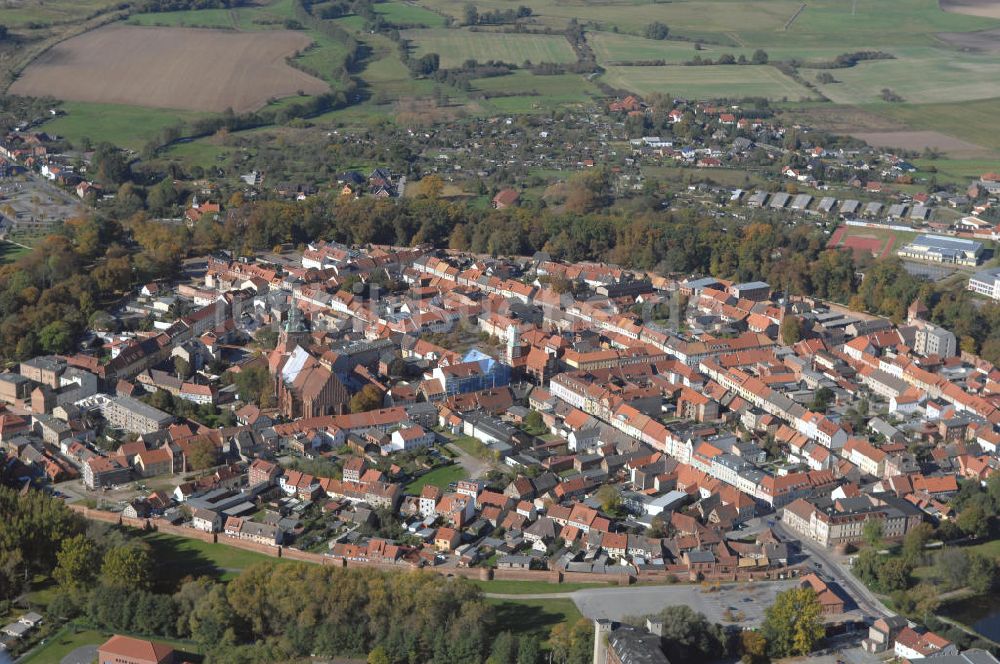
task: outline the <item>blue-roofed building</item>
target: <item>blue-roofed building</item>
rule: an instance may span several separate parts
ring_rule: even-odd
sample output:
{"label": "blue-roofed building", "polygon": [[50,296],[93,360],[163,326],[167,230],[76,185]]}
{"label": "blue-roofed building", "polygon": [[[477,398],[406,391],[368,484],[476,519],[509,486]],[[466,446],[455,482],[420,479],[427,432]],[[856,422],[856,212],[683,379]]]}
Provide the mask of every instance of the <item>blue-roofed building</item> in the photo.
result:
{"label": "blue-roofed building", "polygon": [[499,361],[473,348],[464,355],[461,363],[438,367],[433,370],[433,378],[439,380],[444,391],[448,395],[478,391],[491,388],[505,386],[510,383],[510,366]]}
{"label": "blue-roofed building", "polygon": [[978,265],[983,251],[982,243],[972,240],[962,238],[931,235],[920,235],[911,242],[900,249],[898,253],[901,257],[936,262],[972,266]]}

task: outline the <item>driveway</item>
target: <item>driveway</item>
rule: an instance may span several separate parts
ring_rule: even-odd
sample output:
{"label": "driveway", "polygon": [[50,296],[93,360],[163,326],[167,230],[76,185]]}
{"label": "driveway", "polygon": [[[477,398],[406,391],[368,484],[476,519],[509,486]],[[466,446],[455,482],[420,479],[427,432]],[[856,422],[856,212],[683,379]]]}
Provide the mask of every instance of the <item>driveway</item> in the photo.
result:
{"label": "driveway", "polygon": [[97,656],[98,646],[93,645],[79,647],[61,659],[60,664],[91,664]]}
{"label": "driveway", "polygon": [[469,475],[470,479],[475,479],[484,476],[492,467],[491,463],[478,458],[466,452],[457,445],[447,441],[447,438],[445,444],[450,451],[456,455],[455,461],[461,465]]}

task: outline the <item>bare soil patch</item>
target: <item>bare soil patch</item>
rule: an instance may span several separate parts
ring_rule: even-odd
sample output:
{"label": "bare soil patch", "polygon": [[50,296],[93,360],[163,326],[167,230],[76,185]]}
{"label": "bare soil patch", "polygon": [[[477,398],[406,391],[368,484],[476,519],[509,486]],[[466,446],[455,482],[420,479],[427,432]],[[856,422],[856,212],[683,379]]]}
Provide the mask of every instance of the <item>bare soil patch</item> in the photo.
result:
{"label": "bare soil patch", "polygon": [[906,129],[905,125],[893,119],[854,107],[843,105],[829,105],[796,109],[783,110],[782,116],[789,122],[796,122],[806,124],[831,133],[844,134],[853,134],[859,131],[866,132],[889,132],[902,131]]}
{"label": "bare soil patch", "polygon": [[980,146],[936,131],[884,131],[882,132],[851,132],[851,135],[875,147],[893,148],[912,151],[921,151],[926,148],[930,148],[952,156],[969,158],[986,154],[987,150]]}
{"label": "bare soil patch", "polygon": [[996,0],[939,0],[939,4],[942,10],[953,13],[1000,19],[1000,1]]}
{"label": "bare soil patch", "polygon": [[312,43],[307,35],[292,31],[267,31],[247,33],[189,28],[154,28],[114,25],[89,32],[56,45],[31,63],[9,90],[12,94],[53,97],[66,100],[218,112],[230,108],[240,113],[264,106],[268,99],[290,96],[297,93],[320,94],[330,91],[328,84],[288,65],[285,60]]}
{"label": "bare soil patch", "polygon": [[[974,32],[960,33],[949,32],[935,33],[937,38],[950,45],[964,50],[996,53],[1000,53],[1000,29],[994,29]],[[1000,9],[1000,1],[996,5]],[[1000,13],[995,17],[1000,19]]]}

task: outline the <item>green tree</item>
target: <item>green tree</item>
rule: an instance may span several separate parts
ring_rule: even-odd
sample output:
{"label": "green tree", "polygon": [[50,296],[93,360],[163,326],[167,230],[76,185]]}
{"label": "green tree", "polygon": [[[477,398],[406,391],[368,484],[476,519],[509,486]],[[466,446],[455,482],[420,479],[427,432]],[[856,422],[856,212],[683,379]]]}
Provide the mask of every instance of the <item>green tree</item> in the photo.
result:
{"label": "green tree", "polygon": [[865,542],[869,547],[876,548],[881,544],[884,533],[883,524],[881,520],[877,519],[867,519],[863,526],[862,535]]}
{"label": "green tree", "polygon": [[829,388],[824,386],[817,389],[810,405],[811,410],[821,413],[825,412],[835,397],[835,393]]}
{"label": "green tree", "polygon": [[977,594],[985,594],[993,590],[996,585],[997,575],[997,563],[995,559],[975,552],[971,552],[968,558],[969,562],[967,578],[967,586]]}
{"label": "green tree", "polygon": [[781,334],[783,343],[790,346],[801,340],[802,336],[802,322],[798,317],[791,315],[786,315],[781,322]]}
{"label": "green tree", "polygon": [[541,649],[538,637],[533,635],[521,636],[518,640],[518,647],[516,664],[538,664],[541,657]]}
{"label": "green tree", "polygon": [[778,594],[774,602],[766,611],[762,631],[769,646],[772,655],[781,657],[792,656],[803,656],[809,654],[824,636],[825,632],[822,617],[822,609],[815,592],[810,587],[789,589]]}
{"label": "green tree", "polygon": [[608,484],[603,484],[595,496],[600,503],[603,511],[608,514],[616,514],[621,507],[622,503],[621,495],[615,486]]}
{"label": "green tree", "polygon": [[904,590],[909,587],[911,582],[910,575],[912,568],[906,561],[900,558],[891,558],[886,560],[880,565],[878,573],[878,586],[884,592],[889,593],[900,590]]}
{"label": "green tree", "polygon": [[533,410],[525,417],[524,422],[525,428],[530,432],[536,435],[539,435],[545,432],[545,427],[542,415],[537,411]]}
{"label": "green tree", "polygon": [[60,354],[65,353],[71,350],[73,346],[74,335],[72,329],[68,323],[62,320],[57,320],[48,324],[39,331],[38,340],[43,350],[49,353]]}
{"label": "green tree", "polygon": [[647,25],[644,34],[647,39],[658,40],[665,40],[669,35],[669,27],[665,24],[659,21],[653,21]]}
{"label": "green tree", "polygon": [[186,380],[192,376],[192,368],[190,363],[184,358],[180,356],[175,356],[173,362],[175,374],[180,380]]}
{"label": "green tree", "polygon": [[57,554],[57,563],[53,573],[53,577],[60,587],[61,591],[75,598],[79,597],[88,590],[96,576],[100,555],[97,547],[93,540],[83,534],[79,534],[62,541]]}
{"label": "green tree", "polygon": [[722,655],[724,650],[720,628],[708,621],[703,614],[696,612],[687,605],[667,607],[656,616],[663,626],[662,636],[665,652],[670,661],[704,661],[713,660]]}
{"label": "green tree", "polygon": [[927,523],[920,523],[909,531],[905,536],[903,540],[901,552],[903,558],[913,565],[917,565],[921,563],[923,558],[925,548],[933,533],[933,527]]}
{"label": "green tree", "polygon": [[769,56],[765,51],[761,49],[757,49],[753,54],[751,60],[753,64],[758,65],[762,65],[767,64],[769,60]]}
{"label": "green tree", "polygon": [[957,517],[956,522],[959,528],[967,535],[976,539],[986,537],[989,533],[990,528],[988,516],[985,511],[980,505],[973,504],[964,509]]}
{"label": "green tree", "polygon": [[104,584],[124,591],[135,590],[144,590],[151,587],[153,578],[153,560],[147,547],[136,543],[130,543],[114,547],[106,551],[101,569],[101,578]]}

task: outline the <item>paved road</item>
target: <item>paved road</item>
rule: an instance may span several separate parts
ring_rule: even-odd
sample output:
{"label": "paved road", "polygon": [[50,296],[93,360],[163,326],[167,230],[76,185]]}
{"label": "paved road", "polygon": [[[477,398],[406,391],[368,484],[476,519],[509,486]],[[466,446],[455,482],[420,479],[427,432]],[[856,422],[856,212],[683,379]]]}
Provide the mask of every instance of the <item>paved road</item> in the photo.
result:
{"label": "paved road", "polygon": [[793,539],[799,541],[803,552],[808,554],[814,561],[818,561],[822,566],[821,570],[824,576],[828,577],[838,584],[854,601],[862,612],[875,618],[895,615],[870,590],[854,577],[852,573],[842,565],[840,561],[830,550],[816,542],[802,537],[778,520],[773,528],[783,539]]}

